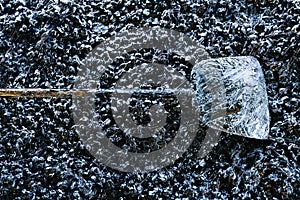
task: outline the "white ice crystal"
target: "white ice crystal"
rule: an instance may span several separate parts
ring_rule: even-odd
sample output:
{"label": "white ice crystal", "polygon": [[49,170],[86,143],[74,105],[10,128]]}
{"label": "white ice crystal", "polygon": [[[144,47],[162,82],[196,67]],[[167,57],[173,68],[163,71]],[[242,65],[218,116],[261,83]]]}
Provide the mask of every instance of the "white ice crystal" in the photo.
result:
{"label": "white ice crystal", "polygon": [[[267,138],[269,131],[269,126],[270,120],[268,106],[268,102],[264,77],[259,62],[253,57],[235,57],[231,58],[227,58],[211,59],[201,62],[194,67],[193,72],[195,73],[197,89],[198,91],[200,104],[212,105],[207,111],[209,114],[205,120],[210,127],[232,134],[259,139],[263,139]],[[203,90],[207,93],[206,97],[201,97],[204,93],[201,91]]]}

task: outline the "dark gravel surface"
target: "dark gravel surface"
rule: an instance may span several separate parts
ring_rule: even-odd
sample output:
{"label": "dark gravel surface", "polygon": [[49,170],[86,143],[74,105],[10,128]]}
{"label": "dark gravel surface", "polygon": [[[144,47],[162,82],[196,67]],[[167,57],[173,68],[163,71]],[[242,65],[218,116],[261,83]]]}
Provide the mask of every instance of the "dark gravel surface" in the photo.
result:
{"label": "dark gravel surface", "polygon": [[155,172],[140,174],[123,173],[110,169],[92,157],[84,148],[73,128],[71,99],[49,98],[0,98],[0,199],[177,199],[185,198],[194,199],[297,199],[300,195],[300,108],[299,48],[300,38],[300,2],[296,0],[270,0],[260,1],[256,0],[188,1],[174,1],[170,2],[137,0],[89,2],[61,1],[10,1],[0,0],[0,88],[32,87],[53,88],[71,88],[81,60],[99,43],[116,32],[134,27],[158,25],[185,33],[203,45],[212,57],[251,55],[256,57],[261,63],[266,81],[271,119],[271,128],[270,135],[275,141],[264,141],[224,135],[209,156],[200,160],[195,156],[199,146],[196,140],[188,152],[173,165]]}

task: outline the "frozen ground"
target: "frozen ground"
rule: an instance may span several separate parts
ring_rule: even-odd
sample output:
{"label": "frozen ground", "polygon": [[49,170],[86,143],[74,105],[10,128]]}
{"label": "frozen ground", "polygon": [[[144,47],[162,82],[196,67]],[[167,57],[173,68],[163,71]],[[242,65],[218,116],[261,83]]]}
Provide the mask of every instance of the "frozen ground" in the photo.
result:
{"label": "frozen ground", "polygon": [[300,195],[300,109],[299,47],[300,39],[300,2],[296,0],[237,1],[233,0],[215,1],[174,1],[167,3],[160,1],[103,1],[99,2],[55,1],[8,1],[0,0],[0,87],[14,88],[18,87],[71,88],[81,60],[99,43],[116,32],[134,27],[158,25],[185,33],[203,45],[212,57],[251,55],[256,57],[261,63],[266,81],[271,119],[270,135],[276,141],[261,141],[233,136],[223,135],[219,144],[206,158],[198,160],[196,155],[201,139],[201,134],[186,154],[173,165],[158,171],[144,174],[121,173],[110,169],[94,159],[82,145],[72,127],[73,123],[71,115],[71,99],[38,99],[30,98],[26,99],[0,98],[0,199],[165,199],[186,198],[194,199],[209,198],[226,199],[230,198],[241,199],[297,199]]}

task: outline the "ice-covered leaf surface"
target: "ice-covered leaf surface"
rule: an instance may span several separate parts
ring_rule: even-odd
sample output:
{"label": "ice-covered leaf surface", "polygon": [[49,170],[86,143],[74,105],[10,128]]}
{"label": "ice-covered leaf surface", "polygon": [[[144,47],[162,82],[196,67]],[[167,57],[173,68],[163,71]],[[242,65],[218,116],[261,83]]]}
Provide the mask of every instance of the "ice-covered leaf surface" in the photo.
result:
{"label": "ice-covered leaf surface", "polygon": [[176,30],[185,33],[204,46],[213,58],[236,56],[254,56],[259,60],[265,77],[270,111],[270,135],[275,141],[251,140],[224,134],[219,143],[207,157],[199,160],[196,155],[203,137],[200,133],[187,153],[173,165],[158,171],[145,174],[128,174],[115,171],[98,162],[84,148],[73,128],[71,99],[49,98],[40,99],[0,98],[0,199],[174,199],[179,198],[202,199],[297,199],[300,194],[300,173],[299,169],[300,149],[300,101],[299,94],[300,82],[299,77],[300,5],[298,0],[268,1],[249,0],[235,1],[211,1],[207,0],[193,1],[115,1],[107,0],[99,2],[69,1],[10,1],[0,0],[0,87],[16,87],[71,88],[80,65],[80,61],[95,47],[106,38],[121,30],[126,30],[132,27],[157,26]]}
{"label": "ice-covered leaf surface", "polygon": [[269,133],[269,125],[270,121],[267,96],[264,76],[259,62],[253,57],[230,57],[226,58],[222,58],[205,60],[197,64],[193,69],[196,85],[197,85],[199,104],[204,105],[210,104],[210,107],[205,115],[204,119],[209,127],[232,134],[259,139],[266,139]]}

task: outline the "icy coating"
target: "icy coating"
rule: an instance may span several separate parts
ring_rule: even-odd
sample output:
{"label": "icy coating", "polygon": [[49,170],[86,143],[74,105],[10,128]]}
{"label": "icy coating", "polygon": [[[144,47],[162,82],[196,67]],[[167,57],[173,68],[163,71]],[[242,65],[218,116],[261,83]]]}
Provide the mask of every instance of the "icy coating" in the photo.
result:
{"label": "icy coating", "polygon": [[[260,139],[266,139],[269,133],[269,127],[270,121],[268,105],[268,101],[264,77],[260,64],[254,57],[233,57],[229,58],[222,58],[205,60],[197,64],[193,69],[193,73],[195,78],[195,82],[197,86],[199,104],[204,106],[209,103],[217,105],[210,108],[210,112],[207,112],[205,120],[208,126],[228,133],[238,135]],[[222,91],[219,90],[226,90],[225,100],[221,95]],[[225,108],[227,111],[226,115],[219,114],[224,111]],[[207,92],[208,97],[204,97]],[[218,73],[213,74],[216,70]],[[204,73],[206,76],[202,77]]]}

